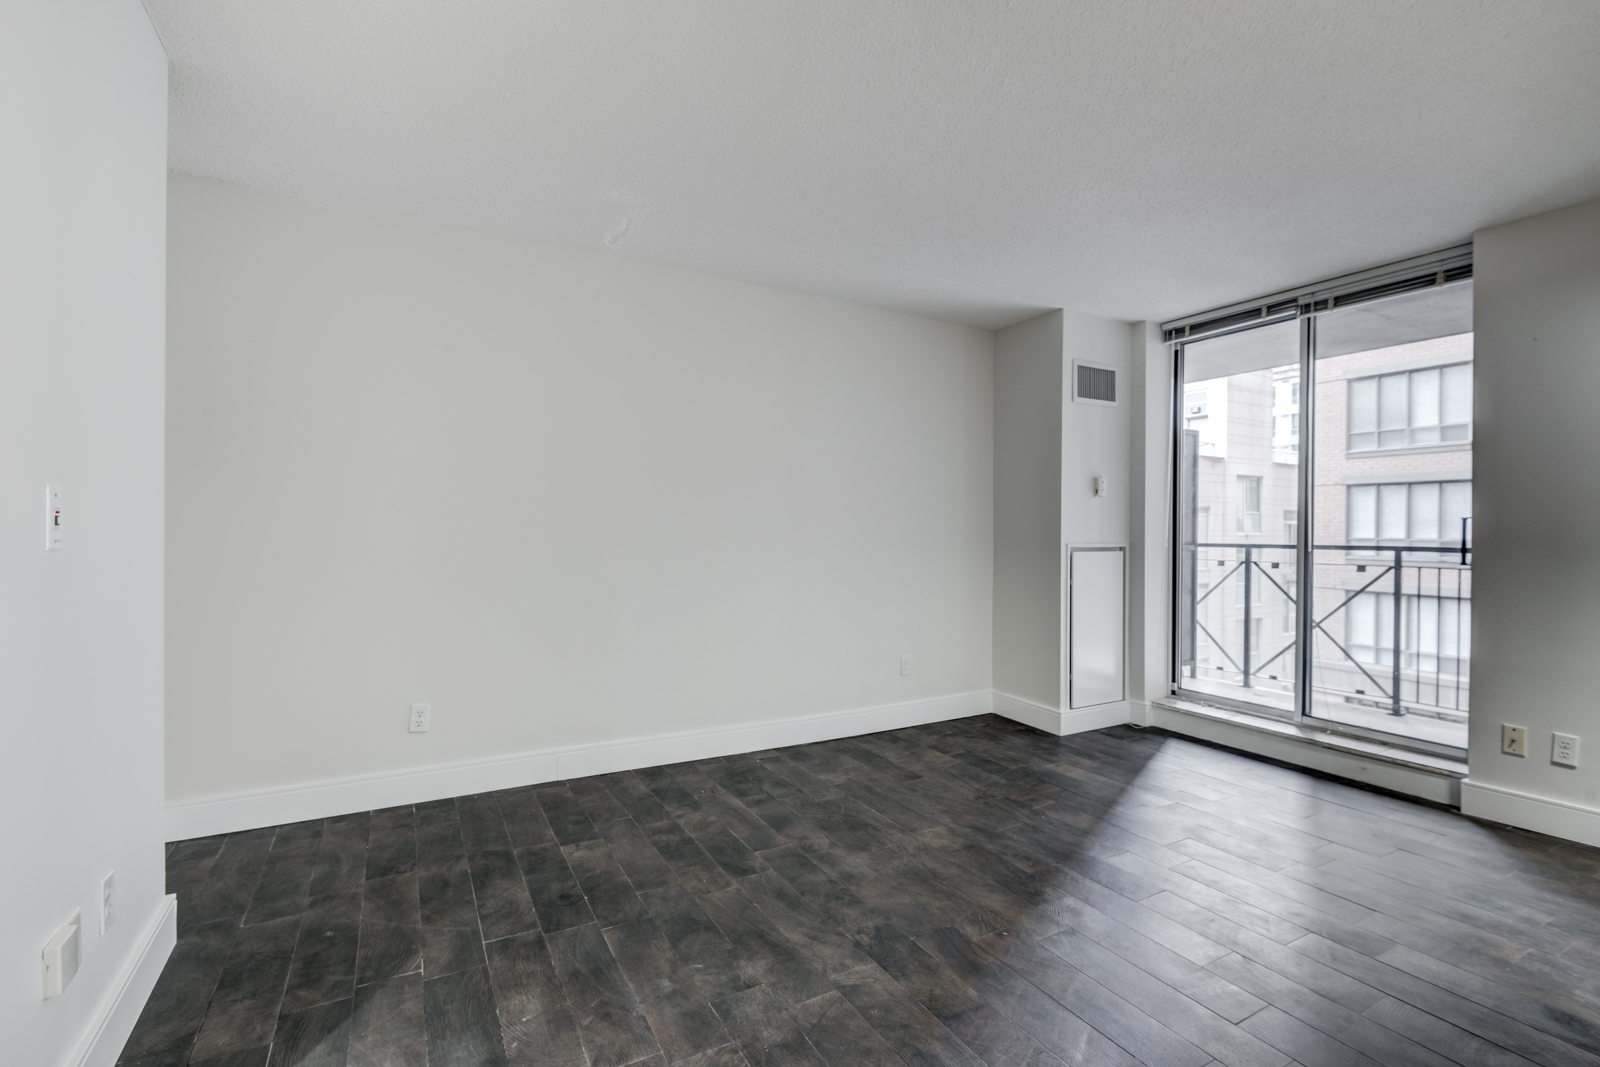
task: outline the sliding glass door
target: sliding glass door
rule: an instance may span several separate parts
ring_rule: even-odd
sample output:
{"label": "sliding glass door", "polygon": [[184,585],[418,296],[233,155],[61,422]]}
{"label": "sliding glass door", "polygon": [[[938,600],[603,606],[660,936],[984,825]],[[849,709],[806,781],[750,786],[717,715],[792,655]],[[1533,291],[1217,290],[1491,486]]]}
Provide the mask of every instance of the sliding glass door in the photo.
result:
{"label": "sliding glass door", "polygon": [[1292,320],[1184,345],[1179,489],[1180,575],[1187,595],[1182,597],[1179,632],[1181,685],[1188,690],[1229,701],[1243,701],[1282,716],[1294,715],[1298,657],[1296,617],[1299,505],[1299,401],[1301,393],[1300,325]]}
{"label": "sliding glass door", "polygon": [[1168,330],[1177,354],[1174,664],[1177,691],[1190,698],[1434,751],[1464,751],[1470,687],[1472,351],[1470,261],[1460,256],[1424,273],[1298,294],[1270,305]]}
{"label": "sliding glass door", "polygon": [[1315,321],[1314,401],[1317,413],[1313,467],[1315,528],[1310,605],[1313,623],[1309,715],[1316,720],[1452,749],[1466,749],[1471,625],[1472,387],[1471,283],[1463,282],[1319,314]]}

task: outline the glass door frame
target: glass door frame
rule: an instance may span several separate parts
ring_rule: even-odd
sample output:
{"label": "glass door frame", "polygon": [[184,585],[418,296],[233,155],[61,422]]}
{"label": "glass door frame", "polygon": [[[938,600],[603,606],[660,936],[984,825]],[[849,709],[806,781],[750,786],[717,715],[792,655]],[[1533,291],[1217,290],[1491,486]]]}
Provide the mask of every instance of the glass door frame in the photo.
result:
{"label": "glass door frame", "polygon": [[[1307,495],[1312,484],[1308,479],[1309,444],[1312,440],[1307,387],[1314,315],[1298,315],[1298,365],[1301,378],[1300,426],[1298,439],[1297,496],[1295,631],[1295,682],[1292,711],[1288,716],[1276,709],[1244,700],[1182,688],[1184,643],[1177,631],[1184,624],[1181,608],[1185,574],[1182,507],[1184,456],[1183,440],[1184,388],[1184,341],[1173,344],[1173,400],[1171,418],[1173,445],[1172,595],[1171,616],[1173,628],[1171,686],[1174,695],[1198,703],[1211,704],[1298,725],[1306,719],[1304,712],[1309,693],[1306,684],[1309,642],[1303,640],[1306,562],[1309,542]],[[1244,332],[1284,321],[1282,316],[1236,328],[1208,333],[1197,341]],[[1197,573],[1189,573],[1188,581],[1197,581]]]}
{"label": "glass door frame", "polygon": [[[1401,748],[1465,760],[1466,749],[1309,715],[1314,681],[1314,622],[1315,508],[1316,334],[1319,315],[1355,302],[1348,294],[1364,295],[1387,289],[1398,295],[1425,287],[1404,279],[1428,277],[1418,267],[1438,267],[1431,284],[1444,284],[1471,277],[1471,246],[1463,246],[1243,305],[1192,318],[1223,320],[1219,327],[1192,337],[1183,323],[1163,325],[1163,334],[1172,351],[1172,390],[1169,429],[1171,435],[1172,493],[1170,584],[1170,685],[1173,696],[1193,702],[1213,705],[1295,725],[1370,740]],[[1298,321],[1300,392],[1298,441],[1295,622],[1296,668],[1292,714],[1248,701],[1183,688],[1184,615],[1182,609],[1185,581],[1183,501],[1184,469],[1184,351],[1187,344],[1269,326],[1291,319]],[[1248,317],[1234,308],[1260,309]]]}

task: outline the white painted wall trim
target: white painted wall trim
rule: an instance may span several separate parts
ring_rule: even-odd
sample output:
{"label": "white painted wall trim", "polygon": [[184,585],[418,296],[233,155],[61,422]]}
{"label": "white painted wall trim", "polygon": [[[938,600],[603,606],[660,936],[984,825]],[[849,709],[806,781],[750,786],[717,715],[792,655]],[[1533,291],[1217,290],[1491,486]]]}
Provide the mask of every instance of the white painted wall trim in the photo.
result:
{"label": "white painted wall trim", "polygon": [[1461,810],[1463,814],[1485,820],[1514,826],[1593,846],[1600,846],[1600,811],[1555,799],[1536,796],[1500,786],[1477,782],[1469,777],[1461,782]]}
{"label": "white painted wall trim", "polygon": [[990,713],[994,707],[990,689],[916,701],[765,722],[524,753],[496,758],[295,785],[275,790],[216,796],[166,807],[166,840],[179,840],[507,788],[865,734]]}
{"label": "white painted wall trim", "polygon": [[75,1067],[114,1067],[176,943],[177,931],[177,897],[167,894],[157,913],[149,924],[129,962],[95,1017],[88,1031],[68,1063]]}
{"label": "white painted wall trim", "polygon": [[1083,708],[1071,709],[1063,714],[1060,732],[1061,736],[1101,729],[1130,722],[1131,702],[1124,700]]}
{"label": "white painted wall trim", "polygon": [[1464,766],[1452,772],[1444,759],[1416,754],[1360,739],[1344,737],[1242,713],[1173,701],[1149,703],[1144,724],[1327,773],[1449,806],[1461,804],[1460,781]]}
{"label": "white painted wall trim", "polygon": [[1056,736],[1062,735],[1062,711],[1020,697],[993,690],[993,712],[998,715],[1019,722],[1046,733]]}
{"label": "white painted wall trim", "polygon": [[1054,736],[1062,736],[1104,728],[1129,722],[1132,708],[1130,702],[1122,701],[1063,711],[996,690],[993,694],[993,710],[995,714],[1017,721]]}

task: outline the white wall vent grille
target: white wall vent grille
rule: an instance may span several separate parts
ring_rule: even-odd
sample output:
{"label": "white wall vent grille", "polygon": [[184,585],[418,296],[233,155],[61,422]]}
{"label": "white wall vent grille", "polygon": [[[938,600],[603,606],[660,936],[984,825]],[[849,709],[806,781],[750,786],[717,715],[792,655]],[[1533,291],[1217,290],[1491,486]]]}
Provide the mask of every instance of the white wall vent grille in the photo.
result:
{"label": "white wall vent grille", "polygon": [[1076,402],[1113,406],[1117,405],[1117,370],[1112,367],[1075,360],[1073,364],[1074,398]]}

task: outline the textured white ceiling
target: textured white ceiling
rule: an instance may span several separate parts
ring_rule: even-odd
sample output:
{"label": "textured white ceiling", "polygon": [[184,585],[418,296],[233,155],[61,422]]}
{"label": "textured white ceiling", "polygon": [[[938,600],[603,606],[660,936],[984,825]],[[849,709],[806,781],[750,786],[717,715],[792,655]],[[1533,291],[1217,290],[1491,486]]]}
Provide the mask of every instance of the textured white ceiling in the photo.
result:
{"label": "textured white ceiling", "polygon": [[1600,2],[1576,0],[810,0],[145,0],[173,60],[171,166],[188,173],[540,238],[994,328],[1055,306],[1123,319],[1167,318],[1461,242],[1476,228],[1600,195]]}

